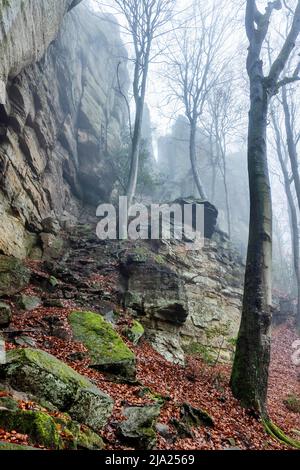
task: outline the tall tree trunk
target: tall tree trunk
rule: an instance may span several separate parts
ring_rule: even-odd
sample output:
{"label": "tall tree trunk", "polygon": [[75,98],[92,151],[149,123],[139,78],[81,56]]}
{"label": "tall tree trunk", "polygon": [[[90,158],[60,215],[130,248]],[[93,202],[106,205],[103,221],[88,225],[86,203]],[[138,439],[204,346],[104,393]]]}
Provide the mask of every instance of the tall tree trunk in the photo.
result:
{"label": "tall tree trunk", "polygon": [[[248,167],[250,191],[250,218],[249,237],[242,316],[231,380],[231,385],[234,395],[241,401],[244,406],[256,409],[263,417],[267,418],[266,402],[270,356],[271,296],[272,242],[272,208],[267,156],[266,136],[268,107],[270,98],[285,84],[280,77],[295,46],[300,30],[300,0],[298,0],[290,30],[279,53],[270,68],[269,74],[266,78],[263,73],[263,61],[261,57],[262,47],[268,33],[271,15],[274,9],[280,10],[282,6],[280,1],[268,2],[263,15],[256,6],[256,0],[247,0],[245,24],[249,44],[247,60],[247,70],[250,82],[250,104],[248,138]],[[293,76],[288,81],[299,79]]]}
{"label": "tall tree trunk", "polygon": [[[147,51],[145,55],[145,65],[141,71],[140,58],[136,59],[134,76],[133,87],[133,91],[136,109],[135,110],[135,121],[132,139],[131,155],[130,162],[130,171],[126,194],[127,198],[128,209],[131,207],[136,190],[138,176],[140,151],[142,132],[142,126],[146,92],[150,58],[151,44],[152,40],[149,40]],[[142,78],[140,78],[140,74],[142,74]]]}
{"label": "tall tree trunk", "polygon": [[190,122],[190,140],[189,144],[190,158],[193,176],[197,189],[201,199],[205,200],[206,196],[201,180],[198,169],[197,155],[196,148],[196,138],[197,126],[195,122]]}
{"label": "tall tree trunk", "polygon": [[298,164],[298,159],[297,152],[292,125],[290,112],[287,98],[287,94],[286,87],[282,87],[282,100],[285,118],[285,126],[287,138],[287,144],[288,150],[292,171],[294,183],[295,188],[299,207],[300,210],[300,180]]}
{"label": "tall tree trunk", "polygon": [[272,238],[272,213],[271,194],[268,169],[266,143],[267,116],[269,100],[268,91],[264,85],[262,62],[251,56],[251,50],[248,59],[248,71],[250,79],[250,95],[251,105],[249,115],[248,144],[248,165],[250,192],[250,219],[248,253],[247,258],[242,316],[231,380],[231,385],[234,395],[246,407],[252,408],[264,415],[266,411],[266,402],[269,364],[270,360],[271,292]]}
{"label": "tall tree trunk", "polygon": [[131,161],[130,170],[128,183],[127,190],[127,198],[128,208],[131,207],[136,190],[138,174],[139,166],[139,160],[141,140],[142,124],[144,103],[140,98],[136,109],[135,123],[132,140],[131,152],[130,163]]}
{"label": "tall tree trunk", "polygon": [[297,212],[291,188],[291,184],[288,170],[285,163],[282,151],[281,142],[281,138],[277,121],[272,112],[272,121],[275,132],[276,148],[284,179],[284,185],[288,203],[290,216],[291,233],[293,253],[293,260],[297,289],[297,327],[300,328],[300,280],[299,237],[299,232]]}

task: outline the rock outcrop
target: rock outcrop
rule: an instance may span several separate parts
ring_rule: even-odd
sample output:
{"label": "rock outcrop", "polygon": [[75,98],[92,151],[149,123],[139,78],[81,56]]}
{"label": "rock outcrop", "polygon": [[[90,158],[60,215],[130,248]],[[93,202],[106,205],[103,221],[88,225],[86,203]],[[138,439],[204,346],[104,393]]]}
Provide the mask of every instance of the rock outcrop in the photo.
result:
{"label": "rock outcrop", "polygon": [[23,2],[15,0],[2,8],[0,46],[1,59],[0,74],[1,83],[0,124],[0,251],[24,258],[39,241],[39,234],[43,229],[40,223],[52,214],[60,220],[76,218],[84,203],[96,206],[98,202],[109,199],[116,178],[112,158],[107,156],[118,148],[122,128],[126,119],[124,99],[117,90],[117,68],[123,92],[127,93],[128,79],[126,64],[126,51],[120,39],[119,29],[109,16],[100,18],[90,12],[84,3],[65,15],[78,1],[47,0]]}
{"label": "rock outcrop", "polygon": [[184,363],[184,349],[191,353],[201,353],[207,359],[217,357],[222,360],[229,360],[232,356],[239,326],[242,301],[243,267],[242,261],[233,249],[225,235],[217,231],[211,240],[207,240],[203,249],[187,251],[182,242],[162,243],[158,249],[146,243],[139,242],[139,246],[133,246],[127,251],[122,261],[121,270],[125,280],[125,304],[142,322],[153,345],[164,357],[173,362]]}

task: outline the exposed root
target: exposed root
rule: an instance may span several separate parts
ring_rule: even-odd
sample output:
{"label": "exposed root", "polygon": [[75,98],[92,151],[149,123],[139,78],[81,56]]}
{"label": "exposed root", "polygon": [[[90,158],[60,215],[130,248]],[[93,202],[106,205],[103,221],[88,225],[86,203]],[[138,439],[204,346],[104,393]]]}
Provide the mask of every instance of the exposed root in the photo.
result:
{"label": "exposed root", "polygon": [[288,436],[279,428],[271,421],[267,419],[263,419],[263,422],[266,432],[270,435],[275,439],[282,443],[290,446],[297,449],[300,449],[300,441],[293,439]]}

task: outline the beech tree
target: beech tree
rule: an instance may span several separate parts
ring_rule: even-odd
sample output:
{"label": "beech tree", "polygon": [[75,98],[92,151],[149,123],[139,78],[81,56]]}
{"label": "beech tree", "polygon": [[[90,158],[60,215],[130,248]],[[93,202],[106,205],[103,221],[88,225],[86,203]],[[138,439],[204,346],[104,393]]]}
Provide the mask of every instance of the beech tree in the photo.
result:
{"label": "beech tree", "polygon": [[267,154],[267,145],[266,141],[269,105],[271,99],[279,90],[283,86],[298,79],[298,76],[281,77],[287,62],[293,50],[300,31],[300,0],[295,8],[293,21],[279,53],[271,65],[268,74],[264,73],[262,50],[269,28],[271,17],[274,10],[280,10],[282,5],[280,0],[268,2],[264,12],[259,11],[256,0],[247,0],[245,25],[249,44],[247,63],[247,71],[250,83],[250,103],[248,137],[248,164],[250,195],[250,220],[248,250],[246,266],[243,307],[242,315],[231,379],[231,387],[234,395],[245,406],[255,410],[264,416],[267,416],[266,405],[270,351],[271,301],[272,239],[272,209]]}

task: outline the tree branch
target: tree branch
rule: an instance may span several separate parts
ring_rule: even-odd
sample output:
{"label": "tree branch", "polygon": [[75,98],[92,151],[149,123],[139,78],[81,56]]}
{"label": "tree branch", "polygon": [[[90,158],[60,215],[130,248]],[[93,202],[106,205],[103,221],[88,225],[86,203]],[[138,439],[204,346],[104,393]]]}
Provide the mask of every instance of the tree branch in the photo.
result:
{"label": "tree branch", "polygon": [[282,47],[282,48],[270,69],[270,74],[269,72],[268,80],[274,83],[277,82],[286,65],[288,59],[291,53],[295,46],[295,43],[300,31],[300,0],[298,0],[297,7],[296,7],[292,24],[290,31]]}

